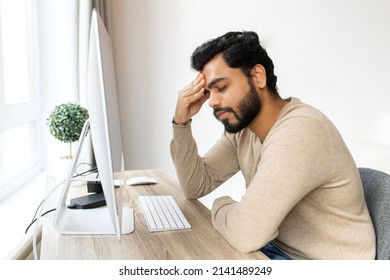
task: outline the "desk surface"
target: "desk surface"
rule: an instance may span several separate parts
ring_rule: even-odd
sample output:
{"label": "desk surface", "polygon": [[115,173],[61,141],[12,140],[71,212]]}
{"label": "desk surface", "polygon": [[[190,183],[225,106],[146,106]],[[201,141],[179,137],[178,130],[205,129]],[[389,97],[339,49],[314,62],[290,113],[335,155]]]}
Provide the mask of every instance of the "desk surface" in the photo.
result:
{"label": "desk surface", "polygon": [[[41,259],[145,259],[153,260],[188,259],[267,259],[262,253],[256,252],[248,254],[240,253],[227,243],[212,226],[210,210],[197,200],[186,200],[177,183],[160,170],[138,170],[125,172],[126,179],[136,176],[149,176],[157,179],[158,184],[146,186],[125,186],[123,191],[124,199],[124,205],[134,209],[135,229],[133,233],[123,236],[120,242],[115,235],[61,235],[53,228],[53,215],[44,218],[41,245]],[[190,230],[150,233],[147,228],[143,215],[137,204],[138,195],[172,195],[192,226]],[[86,186],[74,186],[80,190],[86,192]]]}

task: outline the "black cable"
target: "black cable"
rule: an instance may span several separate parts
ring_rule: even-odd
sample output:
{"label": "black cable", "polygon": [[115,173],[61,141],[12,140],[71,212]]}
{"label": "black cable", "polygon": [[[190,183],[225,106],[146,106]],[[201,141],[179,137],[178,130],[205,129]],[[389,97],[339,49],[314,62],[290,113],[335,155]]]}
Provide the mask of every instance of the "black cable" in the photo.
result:
{"label": "black cable", "polygon": [[37,214],[39,209],[43,203],[45,199],[43,199],[38,206],[36,210],[32,219],[33,222]]}
{"label": "black cable", "polygon": [[[91,173],[98,171],[97,167],[87,163],[83,163],[86,164],[87,164],[93,167],[93,168],[90,169],[81,173],[77,174],[72,177],[72,179]],[[26,234],[31,225],[35,223],[37,219],[36,216],[40,207],[44,203],[45,199],[43,199],[38,206],[35,212],[31,222],[28,226],[25,232]],[[56,210],[56,208],[54,208],[42,214],[41,217],[48,213],[49,213]],[[78,167],[80,165],[79,163]],[[97,176],[98,178],[98,173]]]}
{"label": "black cable", "polygon": [[[25,235],[27,233],[29,229],[37,220],[37,218],[34,218],[30,224],[28,226],[25,231]],[[52,208],[54,209],[51,209],[42,214],[41,217],[42,217],[47,214],[56,210],[56,208]]]}
{"label": "black cable", "polygon": [[[92,173],[96,171],[97,171],[97,167],[89,163],[81,163],[79,164],[78,164],[75,171],[76,175],[73,178],[80,176],[87,175],[90,173]],[[87,165],[91,167],[92,167],[92,168],[86,171],[79,173],[77,172],[77,168],[78,168],[82,165]]]}

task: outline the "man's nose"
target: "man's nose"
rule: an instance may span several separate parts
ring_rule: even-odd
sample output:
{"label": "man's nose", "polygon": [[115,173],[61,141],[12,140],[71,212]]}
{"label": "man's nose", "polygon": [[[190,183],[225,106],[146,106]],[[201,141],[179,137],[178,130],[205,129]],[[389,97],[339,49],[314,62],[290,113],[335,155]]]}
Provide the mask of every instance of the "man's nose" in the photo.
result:
{"label": "man's nose", "polygon": [[217,107],[220,106],[220,97],[219,99],[218,94],[216,94],[211,91],[210,92],[210,97],[208,103],[211,108]]}

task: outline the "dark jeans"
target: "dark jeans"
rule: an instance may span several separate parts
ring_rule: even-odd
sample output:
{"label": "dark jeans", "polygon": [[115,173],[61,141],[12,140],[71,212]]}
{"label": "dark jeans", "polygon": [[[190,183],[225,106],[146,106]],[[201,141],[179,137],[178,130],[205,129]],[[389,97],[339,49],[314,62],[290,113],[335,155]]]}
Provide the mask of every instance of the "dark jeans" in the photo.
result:
{"label": "dark jeans", "polygon": [[292,258],[291,258],[275,246],[270,242],[271,243],[269,243],[260,249],[260,251],[272,260],[292,260]]}

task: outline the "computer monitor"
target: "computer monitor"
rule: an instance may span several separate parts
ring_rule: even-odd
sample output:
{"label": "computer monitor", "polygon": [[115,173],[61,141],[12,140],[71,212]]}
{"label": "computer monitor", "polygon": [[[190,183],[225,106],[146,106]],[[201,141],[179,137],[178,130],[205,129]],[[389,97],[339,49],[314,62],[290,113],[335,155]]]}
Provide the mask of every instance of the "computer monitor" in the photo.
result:
{"label": "computer monitor", "polygon": [[[111,41],[108,33],[102,20],[97,12],[93,9],[91,23],[88,68],[88,103],[89,119],[84,126],[73,161],[67,175],[66,184],[61,195],[54,222],[55,227],[61,234],[117,234],[120,239],[120,234],[126,234],[134,231],[134,216],[132,208],[122,207],[121,196],[115,195],[122,190],[115,190],[114,181],[114,172],[124,183],[123,172],[123,157],[120,122],[116,86],[114,64]],[[84,140],[90,127],[93,149],[100,179],[106,201],[107,207],[88,209],[69,209],[66,204],[67,197],[73,176]]]}

